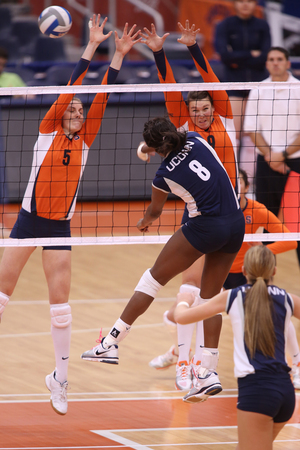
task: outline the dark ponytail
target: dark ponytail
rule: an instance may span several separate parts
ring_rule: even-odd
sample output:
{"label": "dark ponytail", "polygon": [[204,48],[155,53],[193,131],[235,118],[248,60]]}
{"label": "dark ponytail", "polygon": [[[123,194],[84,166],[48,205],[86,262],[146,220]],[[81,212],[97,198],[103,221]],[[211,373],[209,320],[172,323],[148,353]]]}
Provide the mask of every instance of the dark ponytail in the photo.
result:
{"label": "dark ponytail", "polygon": [[143,133],[143,137],[148,147],[152,147],[156,151],[165,158],[171,151],[178,152],[185,146],[186,142],[186,132],[181,132],[177,131],[176,127],[169,120],[165,118],[160,117],[158,118],[152,119],[145,123]]}

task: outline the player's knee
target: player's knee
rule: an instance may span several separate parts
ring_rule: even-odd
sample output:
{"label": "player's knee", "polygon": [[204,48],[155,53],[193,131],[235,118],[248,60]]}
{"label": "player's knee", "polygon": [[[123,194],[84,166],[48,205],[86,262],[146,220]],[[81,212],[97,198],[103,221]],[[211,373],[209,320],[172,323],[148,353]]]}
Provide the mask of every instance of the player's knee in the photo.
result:
{"label": "player's knee", "polygon": [[51,323],[54,327],[59,328],[65,328],[69,326],[72,322],[71,308],[69,304],[65,303],[67,304],[61,304],[51,305],[50,310],[51,319]]}
{"label": "player's knee", "polygon": [[8,304],[9,300],[10,297],[5,294],[1,292],[0,293],[0,318],[2,314],[3,313],[6,306]]}
{"label": "player's knee", "polygon": [[135,286],[135,291],[141,292],[146,294],[154,298],[156,297],[159,290],[161,289],[162,285],[156,281],[153,277],[150,272],[150,269],[147,269],[142,276],[139,281],[136,287]]}

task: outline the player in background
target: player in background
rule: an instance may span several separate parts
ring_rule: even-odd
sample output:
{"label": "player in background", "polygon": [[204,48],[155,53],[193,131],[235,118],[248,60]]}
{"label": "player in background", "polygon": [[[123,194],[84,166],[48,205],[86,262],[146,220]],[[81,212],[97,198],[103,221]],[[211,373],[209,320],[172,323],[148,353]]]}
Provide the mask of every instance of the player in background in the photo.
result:
{"label": "player in background", "polygon": [[[75,209],[78,188],[86,163],[89,150],[99,130],[108,99],[108,94],[100,93],[96,95],[84,122],[82,101],[71,94],[61,94],[46,114],[39,127],[39,135],[34,148],[32,168],[29,180],[18,217],[10,236],[17,239],[55,237],[70,237],[70,221]],[[51,393],[50,401],[55,412],[63,415],[67,413],[67,380],[72,320],[71,309],[68,303],[71,278],[71,246],[47,246],[43,246],[42,261],[49,291],[51,330],[54,347],[56,367],[52,373],[46,376],[46,384]],[[0,264],[0,317],[1,317],[23,269],[35,247],[6,247]],[[104,28],[107,18],[100,24],[100,14],[92,16],[92,25],[89,31],[89,41],[80,60],[73,71],[69,85],[80,85],[87,72],[91,60],[98,46],[113,33],[104,34]],[[103,85],[114,83],[122,64],[123,58],[137,41],[139,32],[135,33],[135,24],[129,31],[126,23],[121,39],[115,31],[115,52],[110,65],[102,81]]]}
{"label": "player in background", "polygon": [[[271,233],[290,233],[288,229],[279,219],[262,204],[247,197],[246,197],[249,187],[249,183],[247,173],[243,170],[239,168],[240,188],[240,194],[239,199],[241,208],[243,212],[245,220],[245,234],[255,234],[262,226]],[[244,257],[248,249],[254,245],[263,245],[259,242],[243,242],[243,243],[233,263],[227,278],[223,286],[226,289],[233,289],[246,283],[246,278],[243,272]],[[288,328],[287,343],[287,351],[292,359],[292,372],[293,382],[295,389],[300,389],[300,353],[295,328],[291,321]],[[174,344],[168,352],[155,358],[149,363],[150,367],[157,369],[165,369],[177,363],[176,348]],[[278,241],[267,245],[274,255],[293,250],[297,247],[297,241]],[[174,312],[176,305],[176,301],[170,309],[170,318],[166,324],[171,333],[172,338],[176,330],[176,324],[174,316]],[[203,345],[203,342],[199,345]]]}
{"label": "player in background", "polygon": [[[229,98],[225,90],[221,91],[193,91],[188,93],[187,104],[181,92],[165,92],[165,102],[169,117],[177,128],[197,132],[213,147],[224,166],[237,193],[237,186],[238,172],[235,153],[236,145],[236,136],[233,117]],[[204,324],[197,324],[196,335],[196,352],[190,362],[190,350],[195,324],[173,327],[172,322],[172,312],[167,310],[164,314],[164,321],[173,332],[174,337],[178,337],[179,347],[173,347],[154,364],[163,366],[171,361],[177,360],[175,385],[177,389],[184,390],[190,389],[192,382],[193,367],[200,365],[202,349],[199,344],[205,342],[205,347],[213,354],[216,365],[218,360],[218,346],[222,323],[222,319],[220,315]],[[204,82],[219,82],[208,61],[196,42],[196,37],[200,30],[193,24],[190,28],[188,19],[184,27],[179,23],[179,28],[182,36],[177,40],[187,47]],[[157,34],[153,23],[150,30],[144,28],[142,44],[143,42],[153,51],[159,77],[160,83],[176,83],[171,67],[167,60],[163,47],[164,42],[169,33],[164,34],[161,38]],[[182,276],[182,284],[179,292],[194,292],[197,296],[201,297],[200,291],[201,277],[203,270],[204,258],[200,258]],[[138,149],[138,155],[142,156],[151,151],[142,142]],[[186,210],[181,223],[186,221]]]}
{"label": "player in background", "polygon": [[[152,268],[144,273],[135,289],[134,293],[122,314],[109,333],[97,346],[81,355],[82,359],[104,362],[118,362],[117,345],[128,333],[134,321],[147,310],[161,287],[174,277],[185,270],[198,259],[205,254],[205,261],[202,279],[201,301],[205,301],[220,291],[243,240],[245,223],[235,192],[229,177],[215,151],[197,132],[180,132],[167,118],[157,118],[145,123],[143,136],[147,145],[155,149],[158,154],[164,158],[152,183],[152,198],[144,217],[136,225],[141,232],[147,232],[150,225],[160,216],[169,193],[174,193],[187,204],[188,218],[184,225],[174,233],[162,250]],[[211,357],[206,360],[206,367],[211,375],[203,381],[203,390],[211,396],[222,390],[218,377],[214,372],[216,361],[212,354],[208,351]]]}
{"label": "player in background", "polygon": [[[196,297],[191,293],[184,293],[178,294],[178,302],[175,312],[175,320],[183,324],[206,319],[224,311],[228,314],[231,320],[234,338],[234,371],[238,384],[237,421],[238,425],[238,450],[264,450],[273,448],[272,443],[280,431],[292,416],[295,406],[295,392],[289,373],[291,369],[286,363],[285,354],[285,342],[288,325],[292,315],[300,320],[300,298],[272,284],[272,278],[276,271],[274,254],[265,246],[254,246],[247,251],[244,262],[244,273],[247,279],[247,284],[231,290],[222,292],[204,304],[190,308]],[[204,401],[196,386],[186,395],[185,400],[192,403]],[[203,378],[208,375],[204,369],[200,373]]]}

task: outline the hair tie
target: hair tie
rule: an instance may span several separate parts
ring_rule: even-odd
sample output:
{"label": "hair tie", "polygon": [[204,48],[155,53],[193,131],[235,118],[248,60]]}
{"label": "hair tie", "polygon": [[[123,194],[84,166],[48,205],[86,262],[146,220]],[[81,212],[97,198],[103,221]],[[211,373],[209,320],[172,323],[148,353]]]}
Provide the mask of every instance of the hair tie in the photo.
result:
{"label": "hair tie", "polygon": [[261,280],[265,281],[263,280],[265,279],[261,276],[260,276],[256,278],[256,281]]}

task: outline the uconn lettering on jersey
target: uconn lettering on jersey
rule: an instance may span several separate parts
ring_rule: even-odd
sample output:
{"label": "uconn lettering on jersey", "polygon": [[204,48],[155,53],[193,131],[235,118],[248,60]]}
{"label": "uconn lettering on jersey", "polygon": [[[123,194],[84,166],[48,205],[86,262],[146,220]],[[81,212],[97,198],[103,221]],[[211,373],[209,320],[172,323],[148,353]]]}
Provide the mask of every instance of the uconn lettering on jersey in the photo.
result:
{"label": "uconn lettering on jersey", "polygon": [[178,166],[188,155],[187,156],[187,151],[182,151],[184,152],[180,152],[170,160],[170,162],[166,167],[166,169],[170,172],[174,170],[176,166]]}
{"label": "uconn lettering on jersey", "polygon": [[[285,290],[283,289],[281,289],[276,286],[268,286],[268,291],[269,295],[277,296],[278,295],[285,295]],[[246,285],[241,287],[242,291],[245,292],[249,289],[249,286]]]}

